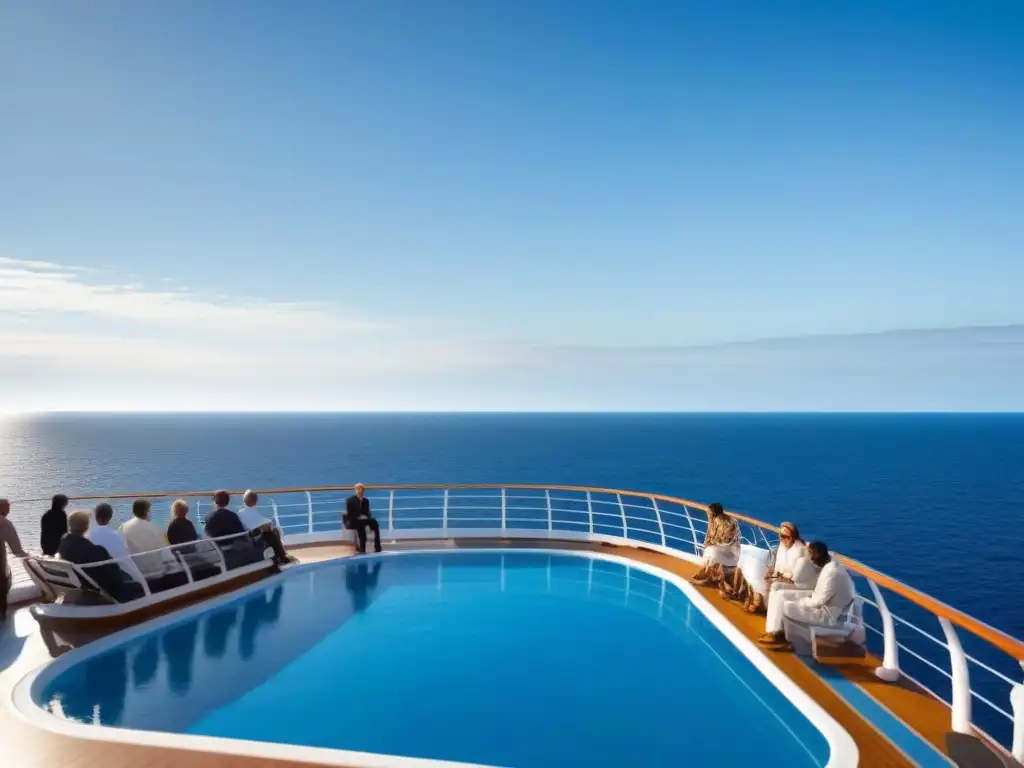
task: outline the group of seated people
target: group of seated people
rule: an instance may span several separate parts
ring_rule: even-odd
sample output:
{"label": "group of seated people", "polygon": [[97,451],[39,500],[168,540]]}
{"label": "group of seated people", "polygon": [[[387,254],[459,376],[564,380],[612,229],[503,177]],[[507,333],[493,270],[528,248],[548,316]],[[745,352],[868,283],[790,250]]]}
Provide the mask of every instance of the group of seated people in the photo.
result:
{"label": "group of seated people", "polygon": [[704,542],[703,560],[699,572],[691,579],[695,584],[717,586],[723,599],[744,601],[744,609],[753,614],[766,608],[766,627],[758,642],[767,646],[787,646],[785,618],[810,626],[837,627],[856,599],[856,589],[848,570],[831,555],[826,544],[820,541],[804,542],[795,523],[785,522],[780,526],[780,542],[774,558],[761,573],[757,568],[745,570],[740,567],[741,553],[740,531],[737,522],[716,502],[708,507],[708,527]]}
{"label": "group of seated people", "polygon": [[[116,530],[111,525],[114,515],[112,507],[106,503],[98,504],[93,511],[78,510],[65,514],[68,498],[58,494],[42,520],[41,545],[44,553],[77,565],[98,586],[120,603],[143,596],[145,582],[150,592],[158,592],[187,584],[189,579],[199,580],[221,573],[221,561],[229,569],[261,561],[267,548],[273,549],[275,565],[283,565],[294,561],[282,545],[280,532],[257,510],[258,495],[248,490],[243,497],[244,506],[240,514],[229,509],[230,493],[221,490],[212,495],[215,509],[204,517],[205,538],[200,536],[189,515],[189,503],[182,498],[172,503],[171,510],[172,519],[164,532],[151,520],[152,504],[148,499],[137,499],[132,506],[132,517]],[[190,545],[168,549],[169,545]]]}

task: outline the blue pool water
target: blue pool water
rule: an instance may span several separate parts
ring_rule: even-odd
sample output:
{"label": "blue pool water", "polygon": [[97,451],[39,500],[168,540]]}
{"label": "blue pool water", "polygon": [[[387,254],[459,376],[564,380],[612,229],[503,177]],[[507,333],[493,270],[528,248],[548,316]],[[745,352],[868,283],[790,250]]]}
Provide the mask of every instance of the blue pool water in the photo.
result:
{"label": "blue pool water", "polygon": [[827,763],[829,748],[823,736],[700,612],[679,589],[644,571],[587,556],[518,551],[460,551],[441,553],[408,553],[334,562],[290,573],[229,603],[133,639],[70,667],[45,686],[39,700],[66,716],[107,725],[510,766],[733,765],[815,766]]}

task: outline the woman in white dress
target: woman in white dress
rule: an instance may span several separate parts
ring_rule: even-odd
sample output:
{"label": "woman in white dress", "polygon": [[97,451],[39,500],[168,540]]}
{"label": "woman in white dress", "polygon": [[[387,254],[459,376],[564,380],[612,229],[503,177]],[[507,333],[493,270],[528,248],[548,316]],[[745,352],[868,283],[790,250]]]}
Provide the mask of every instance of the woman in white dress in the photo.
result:
{"label": "woman in white dress", "polygon": [[751,589],[747,605],[748,612],[754,613],[765,603],[767,596],[774,585],[795,585],[797,565],[801,558],[806,556],[806,542],[801,538],[798,527],[790,522],[783,522],[780,527],[780,544],[776,554],[774,566],[765,576],[763,590]]}
{"label": "woman in white dress", "polygon": [[745,610],[750,613],[757,613],[764,605],[773,582],[793,584],[793,572],[797,562],[805,553],[806,544],[800,535],[798,527],[790,522],[783,522],[780,527],[780,545],[769,554],[759,550],[753,550],[754,554],[761,553],[763,557],[748,556],[741,558],[741,567],[736,570],[732,584],[723,584],[720,591],[723,598],[734,600],[743,600]]}

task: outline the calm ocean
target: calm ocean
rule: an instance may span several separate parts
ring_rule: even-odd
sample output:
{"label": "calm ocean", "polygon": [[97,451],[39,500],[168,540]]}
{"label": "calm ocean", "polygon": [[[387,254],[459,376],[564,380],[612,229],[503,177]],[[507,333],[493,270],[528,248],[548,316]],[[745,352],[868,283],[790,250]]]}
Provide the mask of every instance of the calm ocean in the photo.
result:
{"label": "calm ocean", "polygon": [[[0,495],[15,499],[110,492],[348,484],[358,480],[374,484],[467,482],[595,485],[673,494],[705,502],[720,500],[725,506],[771,522],[796,520],[807,537],[823,538],[834,548],[889,573],[1018,637],[1024,637],[1021,567],[1024,542],[1024,415],[690,415],[385,414],[347,415],[104,415],[39,416],[0,420]],[[13,520],[34,545],[45,502],[15,506]],[[928,617],[927,629],[941,636],[936,622]],[[1006,659],[994,663],[1014,674]]]}

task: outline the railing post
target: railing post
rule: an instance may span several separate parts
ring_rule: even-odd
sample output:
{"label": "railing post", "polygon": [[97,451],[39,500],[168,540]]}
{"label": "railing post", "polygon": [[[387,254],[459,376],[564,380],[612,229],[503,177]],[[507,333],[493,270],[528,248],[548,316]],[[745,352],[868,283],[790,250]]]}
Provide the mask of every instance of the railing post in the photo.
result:
{"label": "railing post", "polygon": [[447,534],[448,522],[449,492],[447,488],[444,490],[443,513],[443,531]]}
{"label": "railing post", "polygon": [[623,526],[623,538],[628,540],[628,525],[623,502],[620,494],[616,494]]}
{"label": "railing post", "polygon": [[272,508],[275,527],[280,530],[280,524],[279,519],[278,508],[274,499],[270,499],[270,503]]}
{"label": "railing post", "polygon": [[667,546],[667,543],[663,523],[657,501],[654,497],[651,497],[653,508],[655,512],[661,540],[661,546]]}
{"label": "railing post", "polygon": [[695,530],[687,505],[683,503],[682,507],[686,516],[691,533],[694,550],[694,555],[700,555],[699,547]]}
{"label": "railing post", "polygon": [[395,491],[392,489],[389,493],[388,520],[388,529],[392,531],[394,530],[394,509]]}
{"label": "railing post", "polygon": [[589,523],[589,532],[592,536],[594,533],[594,519],[592,505],[592,501],[591,492],[587,490],[586,495],[587,508]]}
{"label": "railing post", "polygon": [[127,558],[134,566],[133,570],[142,578],[137,579],[132,575],[133,581],[140,583],[143,589],[144,596],[148,597],[152,594],[145,576],[143,575],[136,562],[133,555],[128,555]]}
{"label": "railing post", "polygon": [[[1024,684],[1018,683],[1012,687],[1010,694],[1011,707],[1014,715],[1014,725],[1012,747],[1012,756],[1018,762],[1024,764]],[[1024,670],[1024,659],[1020,665]]]}
{"label": "railing post", "polygon": [[306,491],[305,494],[307,498],[308,522],[308,532],[312,534],[314,529],[313,522],[313,503],[310,491]]}
{"label": "railing post", "polygon": [[228,568],[227,567],[225,558],[222,549],[216,541],[211,541],[211,545],[215,551],[218,557],[218,563],[222,574],[227,572]]}
{"label": "railing post", "polygon": [[506,530],[507,522],[506,489],[502,487],[501,492],[501,528],[503,532]]}
{"label": "railing post", "polygon": [[898,644],[896,639],[894,619],[878,586],[869,578],[868,584],[873,594],[881,619],[883,627],[883,638],[884,646],[882,666],[876,668],[875,673],[878,678],[887,682],[896,682],[901,676],[898,659]]}
{"label": "railing post", "polygon": [[180,565],[184,568],[188,584],[194,583],[194,579],[190,568],[184,556],[177,549],[172,551]]}
{"label": "railing post", "polygon": [[548,526],[549,538],[553,529],[553,521],[552,508],[550,494],[550,490],[546,489],[545,490],[546,507]]}
{"label": "railing post", "polygon": [[950,656],[951,664],[952,694],[951,698],[952,718],[952,728],[954,732],[972,735],[972,705],[968,665],[966,657],[955,629],[950,621],[943,617],[939,617],[939,622],[945,635]]}

